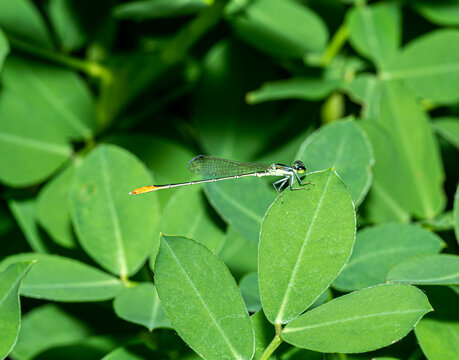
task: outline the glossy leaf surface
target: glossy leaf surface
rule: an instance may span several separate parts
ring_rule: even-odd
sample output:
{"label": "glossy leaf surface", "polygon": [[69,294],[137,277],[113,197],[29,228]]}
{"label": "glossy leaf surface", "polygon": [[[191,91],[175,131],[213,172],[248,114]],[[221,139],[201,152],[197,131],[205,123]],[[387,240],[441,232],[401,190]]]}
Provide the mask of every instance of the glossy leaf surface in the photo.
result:
{"label": "glossy leaf surface", "polygon": [[82,246],[90,256],[108,271],[125,276],[136,271],[146,259],[151,249],[157,249],[157,238],[153,236],[155,225],[158,219],[158,203],[154,193],[147,196],[132,196],[128,193],[136,187],[153,183],[152,179],[146,168],[131,154],[125,150],[112,145],[101,145],[90,153],[76,170],[71,192],[71,216],[80,242]]}
{"label": "glossy leaf surface", "polygon": [[[235,281],[224,264],[204,246],[192,240],[179,237],[171,237],[162,235],[161,244],[155,267],[155,281],[159,296],[164,310],[173,327],[182,339],[201,356],[206,359],[219,359],[226,358],[251,359],[254,351],[254,340],[253,329],[240,293]],[[183,317],[183,301],[187,302],[187,316]]]}
{"label": "glossy leaf surface", "polygon": [[[405,336],[416,324],[423,315],[432,310],[426,296],[417,288],[405,285],[381,285],[365,289],[340,297],[306,313],[289,323],[282,332],[281,337],[287,342],[296,346],[322,352],[342,352],[349,353],[370,351],[386,346]],[[356,333],[356,328],[364,331]]]}
{"label": "glossy leaf surface", "polygon": [[309,186],[309,190],[283,191],[282,200],[277,198],[264,217],[260,234],[259,255],[258,259],[259,285],[262,305],[267,318],[273,323],[287,323],[308,308],[327,288],[338,275],[351,255],[355,234],[355,217],[353,204],[349,193],[344,184],[332,169],[307,175],[307,179],[316,185]]}

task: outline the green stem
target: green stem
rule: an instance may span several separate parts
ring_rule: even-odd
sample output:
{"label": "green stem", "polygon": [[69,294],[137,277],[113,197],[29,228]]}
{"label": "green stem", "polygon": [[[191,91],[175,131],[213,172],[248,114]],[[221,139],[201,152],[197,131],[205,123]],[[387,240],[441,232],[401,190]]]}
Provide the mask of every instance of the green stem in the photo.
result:
{"label": "green stem", "polygon": [[280,337],[280,336],[282,329],[282,325],[280,324],[275,324],[276,335],[275,336],[263,353],[259,360],[267,360],[279,346],[283,341]]}
{"label": "green stem", "polygon": [[54,52],[50,50],[37,47],[19,39],[9,36],[8,39],[13,48],[38,57],[63,65],[75,70],[83,72],[92,77],[100,78],[106,81],[112,76],[108,69],[96,62],[91,62]]}
{"label": "green stem", "polygon": [[211,5],[179,32],[168,44],[165,48],[161,56],[163,61],[167,64],[175,64],[182,60],[195,43],[212,27],[216,25],[222,16],[224,9],[228,0],[220,0]]}
{"label": "green stem", "polygon": [[347,40],[349,35],[349,30],[345,23],[335,32],[333,37],[323,55],[319,63],[324,67],[328,66],[334,58],[338,53]]}

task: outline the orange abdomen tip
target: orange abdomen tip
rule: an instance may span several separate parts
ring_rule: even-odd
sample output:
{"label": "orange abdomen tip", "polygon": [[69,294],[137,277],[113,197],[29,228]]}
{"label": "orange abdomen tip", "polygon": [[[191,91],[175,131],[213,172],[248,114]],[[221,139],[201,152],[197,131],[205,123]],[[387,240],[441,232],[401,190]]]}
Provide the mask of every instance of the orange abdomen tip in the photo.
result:
{"label": "orange abdomen tip", "polygon": [[150,186],[145,186],[138,188],[135,189],[128,194],[132,195],[136,195],[145,193],[156,190],[156,187],[153,185],[148,185]]}

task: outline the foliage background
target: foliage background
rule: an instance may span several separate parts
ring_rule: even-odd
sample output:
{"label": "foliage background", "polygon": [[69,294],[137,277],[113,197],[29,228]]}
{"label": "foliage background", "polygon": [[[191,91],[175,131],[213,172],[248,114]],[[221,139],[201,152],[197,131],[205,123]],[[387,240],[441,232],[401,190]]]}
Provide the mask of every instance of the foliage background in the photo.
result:
{"label": "foliage background", "polygon": [[[0,308],[1,355],[15,359],[88,358],[154,358],[181,359],[198,357],[171,329],[160,307],[151,273],[159,246],[159,232],[193,238],[218,255],[238,281],[249,311],[260,310],[257,280],[257,245],[262,218],[276,195],[269,182],[251,179],[133,197],[127,195],[133,188],[145,185],[189,181],[186,162],[199,153],[245,161],[290,163],[301,158],[310,172],[334,167],[348,187],[357,211],[358,231],[352,259],[325,296],[329,298],[390,280],[421,285],[436,312],[427,316],[404,340],[378,351],[347,358],[452,359],[459,353],[457,319],[458,249],[459,217],[458,213],[459,83],[459,1],[294,1],[258,0],[254,1],[152,0],[139,1],[1,0],[0,5],[0,244],[1,272],[12,264],[20,264],[3,273]],[[275,355],[283,359],[313,359],[325,356],[283,344]],[[21,292],[22,323],[17,343],[19,316],[17,293]],[[122,352],[127,344],[137,344],[129,355]]]}

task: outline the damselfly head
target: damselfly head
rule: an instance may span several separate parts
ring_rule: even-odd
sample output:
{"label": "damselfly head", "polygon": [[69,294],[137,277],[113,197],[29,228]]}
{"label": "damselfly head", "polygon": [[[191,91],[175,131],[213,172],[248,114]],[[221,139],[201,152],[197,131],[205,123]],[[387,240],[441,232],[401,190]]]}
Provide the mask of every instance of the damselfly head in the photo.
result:
{"label": "damselfly head", "polygon": [[298,160],[293,163],[293,167],[299,175],[300,174],[304,174],[306,172],[306,168],[303,162]]}

